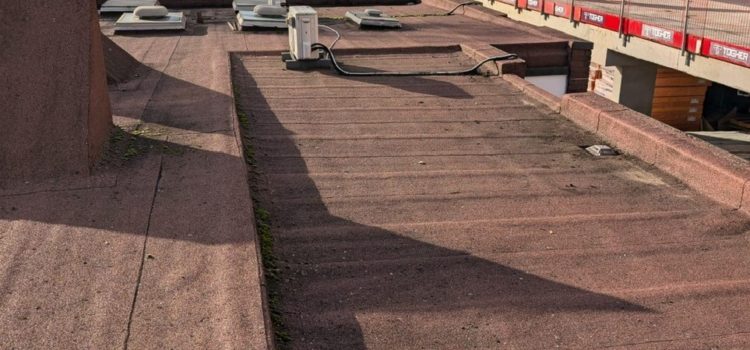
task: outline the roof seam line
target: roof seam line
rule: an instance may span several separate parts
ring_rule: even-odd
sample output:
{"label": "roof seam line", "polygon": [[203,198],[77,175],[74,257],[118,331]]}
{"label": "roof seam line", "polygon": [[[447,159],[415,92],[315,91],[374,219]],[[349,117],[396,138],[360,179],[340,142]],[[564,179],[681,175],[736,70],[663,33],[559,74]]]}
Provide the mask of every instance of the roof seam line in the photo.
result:
{"label": "roof seam line", "polygon": [[[146,256],[146,252],[152,218],[159,186],[162,178],[163,166],[163,156],[159,156],[159,168],[151,202],[145,234],[141,254],[141,258],[134,292],[131,306],[128,318],[125,337],[123,345],[123,350],[128,350],[134,314],[143,274]],[[144,120],[146,110],[151,102],[157,89],[161,83],[167,69],[181,40],[182,36],[179,36],[175,45],[163,69],[159,71],[160,75],[158,80],[151,93],[147,104],[144,108],[139,120]],[[166,142],[169,138],[168,136],[165,139]]]}
{"label": "roof seam line", "polygon": [[737,210],[741,210],[743,206],[744,200],[745,202],[746,189],[749,183],[750,183],[750,179],[744,181],[741,192],[739,206],[738,204]]}
{"label": "roof seam line", "polygon": [[124,340],[123,349],[127,350],[130,338],[134,314],[143,274],[144,267],[145,263],[147,246],[154,209],[159,186],[162,177],[163,165],[163,158],[160,155],[159,168],[151,202],[146,229],[141,252],[141,256],[137,278],[127,324],[125,339]]}

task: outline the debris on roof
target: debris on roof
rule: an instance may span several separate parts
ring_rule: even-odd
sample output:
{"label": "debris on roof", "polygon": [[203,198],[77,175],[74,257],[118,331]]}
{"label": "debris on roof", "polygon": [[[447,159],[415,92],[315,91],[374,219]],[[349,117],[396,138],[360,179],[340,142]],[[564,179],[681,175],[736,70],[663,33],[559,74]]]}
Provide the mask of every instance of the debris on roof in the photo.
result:
{"label": "debris on roof", "polygon": [[591,145],[593,146],[585,147],[586,151],[592,155],[597,156],[612,156],[617,155],[616,151],[610,147],[606,145]]}

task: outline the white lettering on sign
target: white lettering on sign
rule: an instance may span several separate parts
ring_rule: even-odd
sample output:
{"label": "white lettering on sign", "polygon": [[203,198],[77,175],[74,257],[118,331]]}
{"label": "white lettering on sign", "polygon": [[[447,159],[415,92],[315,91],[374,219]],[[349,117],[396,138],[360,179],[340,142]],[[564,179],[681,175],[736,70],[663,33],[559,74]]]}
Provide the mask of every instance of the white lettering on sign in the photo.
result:
{"label": "white lettering on sign", "polygon": [[555,5],[554,8],[554,14],[560,16],[561,16],[565,15],[566,11],[564,6],[559,5]]}
{"label": "white lettering on sign", "polygon": [[712,55],[724,58],[745,64],[750,66],[750,52],[743,50],[730,47],[716,43],[711,43],[710,51]]}
{"label": "white lettering on sign", "polygon": [[644,24],[642,27],[641,35],[646,38],[657,40],[661,41],[672,42],[674,37],[674,31],[664,29]]}
{"label": "white lettering on sign", "polygon": [[531,7],[535,8],[539,7],[539,0],[528,0],[528,6]]}
{"label": "white lettering on sign", "polygon": [[604,16],[602,15],[592,13],[588,12],[583,12],[583,17],[584,21],[591,22],[598,24],[604,24]]}

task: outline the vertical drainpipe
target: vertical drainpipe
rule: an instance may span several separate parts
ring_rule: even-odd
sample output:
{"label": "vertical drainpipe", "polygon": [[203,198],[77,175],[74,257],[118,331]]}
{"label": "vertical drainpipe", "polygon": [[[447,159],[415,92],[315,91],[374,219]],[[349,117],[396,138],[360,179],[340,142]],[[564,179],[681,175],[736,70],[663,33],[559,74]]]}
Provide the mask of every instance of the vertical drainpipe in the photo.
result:
{"label": "vertical drainpipe", "polygon": [[[685,0],[685,6],[683,16],[683,21],[682,32],[683,32],[681,48],[681,55],[685,56],[687,50],[688,36],[688,20],[689,14],[690,0]],[[689,61],[689,54],[686,59],[686,63],[690,62]]]}
{"label": "vertical drainpipe", "polygon": [[622,38],[624,33],[624,25],[625,5],[626,4],[625,0],[621,0],[620,12],[619,17],[619,27],[618,29],[619,37]]}
{"label": "vertical drainpipe", "polygon": [[575,0],[571,0],[571,4],[570,7],[571,11],[570,16],[570,21],[571,23],[575,21],[574,19],[575,17]]}

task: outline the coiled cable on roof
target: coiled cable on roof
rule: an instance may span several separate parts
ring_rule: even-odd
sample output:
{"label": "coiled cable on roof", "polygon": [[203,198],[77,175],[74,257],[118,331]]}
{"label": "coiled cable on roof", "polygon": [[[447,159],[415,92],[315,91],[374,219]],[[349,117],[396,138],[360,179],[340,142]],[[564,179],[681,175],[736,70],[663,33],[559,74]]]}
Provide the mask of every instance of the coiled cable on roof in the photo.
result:
{"label": "coiled cable on roof", "polygon": [[311,50],[319,49],[325,52],[330,60],[333,69],[342,75],[349,76],[445,76],[468,75],[476,74],[477,70],[483,65],[488,62],[502,61],[515,59],[519,57],[515,54],[508,54],[500,56],[494,56],[483,60],[471,68],[454,71],[429,71],[395,72],[354,72],[348,71],[342,68],[337,61],[331,49],[323,44],[319,43],[311,44]]}

